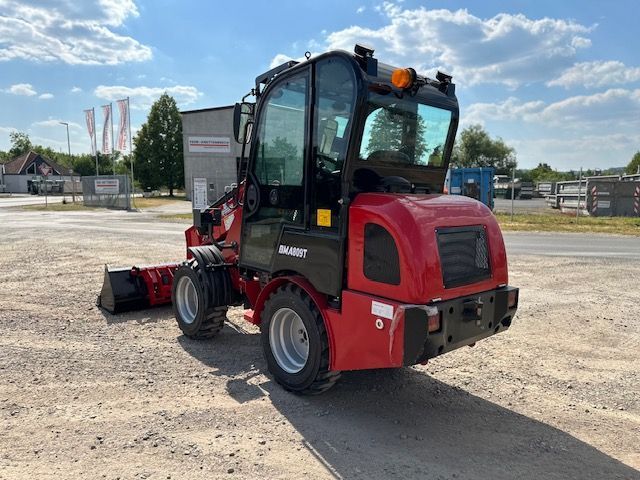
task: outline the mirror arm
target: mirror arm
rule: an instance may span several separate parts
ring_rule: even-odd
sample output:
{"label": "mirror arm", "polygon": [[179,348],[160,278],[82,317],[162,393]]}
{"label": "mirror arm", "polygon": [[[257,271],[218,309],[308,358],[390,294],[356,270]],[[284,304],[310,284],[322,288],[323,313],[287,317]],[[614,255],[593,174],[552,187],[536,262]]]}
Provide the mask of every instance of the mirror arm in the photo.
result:
{"label": "mirror arm", "polygon": [[[253,120],[249,120],[245,125],[244,132],[244,137],[245,141],[242,144],[240,163],[237,175],[238,175],[237,180],[238,188],[240,185],[242,180],[244,179],[242,175],[242,171],[246,164],[245,157],[246,146],[248,142],[246,141],[247,137],[248,130],[250,125],[253,126]],[[246,178],[246,171],[244,176]]]}

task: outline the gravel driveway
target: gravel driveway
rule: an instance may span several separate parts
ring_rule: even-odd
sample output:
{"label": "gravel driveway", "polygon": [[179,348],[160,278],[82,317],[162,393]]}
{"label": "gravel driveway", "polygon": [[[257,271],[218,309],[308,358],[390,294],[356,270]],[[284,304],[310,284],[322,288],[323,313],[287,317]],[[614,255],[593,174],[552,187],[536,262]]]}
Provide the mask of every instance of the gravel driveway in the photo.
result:
{"label": "gravel driveway", "polygon": [[242,312],[236,309],[219,337],[202,343],[182,337],[168,308],[111,316],[93,306],[102,282],[103,263],[126,265],[161,262],[183,258],[185,245],[174,224],[157,223],[150,215],[109,212],[42,213],[15,211],[0,218],[0,479],[66,478],[151,479],[269,478],[588,479],[640,479],[640,290],[640,263],[618,259],[554,257],[520,254],[510,256],[510,283],[521,287],[520,309],[511,330],[434,360],[425,366],[393,370],[346,373],[334,389],[319,397],[298,397],[282,391],[267,374],[256,329],[241,320]]}

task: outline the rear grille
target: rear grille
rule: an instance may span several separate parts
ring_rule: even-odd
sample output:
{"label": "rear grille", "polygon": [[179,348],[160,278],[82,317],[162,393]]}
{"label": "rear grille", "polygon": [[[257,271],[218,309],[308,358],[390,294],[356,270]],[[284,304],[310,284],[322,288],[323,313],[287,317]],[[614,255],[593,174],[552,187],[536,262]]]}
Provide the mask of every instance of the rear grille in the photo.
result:
{"label": "rear grille", "polygon": [[480,226],[456,227],[436,230],[444,288],[450,288],[470,284],[489,278],[491,274],[487,241],[485,229]]}

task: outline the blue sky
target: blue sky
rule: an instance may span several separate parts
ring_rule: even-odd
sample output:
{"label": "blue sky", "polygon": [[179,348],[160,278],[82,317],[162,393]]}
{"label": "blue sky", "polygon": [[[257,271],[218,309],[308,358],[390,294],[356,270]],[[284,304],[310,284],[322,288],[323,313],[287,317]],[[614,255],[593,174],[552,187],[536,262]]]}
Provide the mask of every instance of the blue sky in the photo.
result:
{"label": "blue sky", "polygon": [[637,37],[640,3],[634,0],[610,2],[582,1],[466,1],[337,1],[222,2],[186,0],[104,0],[83,3],[76,0],[0,0],[0,150],[9,149],[9,131],[16,130],[28,132],[33,141],[66,152],[66,131],[59,121],[70,121],[72,152],[87,152],[91,146],[84,126],[83,109],[99,106],[125,96],[131,96],[133,132],[145,121],[149,106],[164,90],[173,95],[182,110],[232,104],[251,88],[254,77],[282,59],[302,57],[306,50],[317,53],[336,48],[351,50],[357,41],[373,46],[380,61],[400,66],[411,66],[433,78],[437,68],[452,74],[457,85],[463,124],[480,123],[494,136],[499,136],[516,148],[519,165],[528,169],[544,161],[559,169],[623,166],[640,147],[640,56]]}

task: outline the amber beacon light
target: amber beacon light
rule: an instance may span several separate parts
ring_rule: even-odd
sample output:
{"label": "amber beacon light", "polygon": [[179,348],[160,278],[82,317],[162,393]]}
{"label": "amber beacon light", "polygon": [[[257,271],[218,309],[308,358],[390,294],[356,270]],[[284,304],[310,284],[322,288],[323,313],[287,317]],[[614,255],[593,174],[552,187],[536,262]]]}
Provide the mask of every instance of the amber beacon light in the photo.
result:
{"label": "amber beacon light", "polygon": [[416,79],[416,72],[411,68],[400,68],[393,70],[391,78],[392,84],[398,88],[406,89],[412,86]]}

